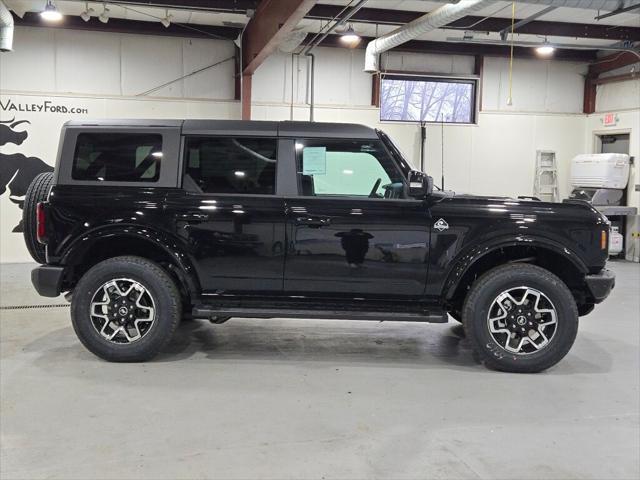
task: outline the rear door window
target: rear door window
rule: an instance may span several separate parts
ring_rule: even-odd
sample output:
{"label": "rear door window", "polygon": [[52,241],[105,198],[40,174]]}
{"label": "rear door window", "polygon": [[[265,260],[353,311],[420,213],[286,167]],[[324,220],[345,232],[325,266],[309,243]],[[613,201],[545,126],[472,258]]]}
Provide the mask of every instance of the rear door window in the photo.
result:
{"label": "rear door window", "polygon": [[220,137],[188,137],[186,141],[185,151],[186,157],[186,172],[204,193],[275,194],[276,173],[277,138]]}
{"label": "rear door window", "polygon": [[72,172],[73,180],[94,181],[137,182],[157,182],[159,178],[163,155],[162,144],[162,135],[158,134],[114,133],[82,133],[77,136]]}

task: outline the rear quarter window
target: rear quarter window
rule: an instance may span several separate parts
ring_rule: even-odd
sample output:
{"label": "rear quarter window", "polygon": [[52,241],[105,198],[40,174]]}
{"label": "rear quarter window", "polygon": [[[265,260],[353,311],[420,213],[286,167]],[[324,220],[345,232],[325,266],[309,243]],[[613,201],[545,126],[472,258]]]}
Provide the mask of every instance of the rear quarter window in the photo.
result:
{"label": "rear quarter window", "polygon": [[162,134],[117,133],[81,133],[77,137],[72,170],[72,176],[73,180],[94,181],[141,182],[155,182],[159,179],[163,156]]}

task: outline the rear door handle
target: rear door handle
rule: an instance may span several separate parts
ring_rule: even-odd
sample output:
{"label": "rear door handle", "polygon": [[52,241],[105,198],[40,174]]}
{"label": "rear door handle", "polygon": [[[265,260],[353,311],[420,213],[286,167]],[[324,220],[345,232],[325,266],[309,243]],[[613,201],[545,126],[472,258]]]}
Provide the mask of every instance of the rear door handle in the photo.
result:
{"label": "rear door handle", "polygon": [[295,223],[299,226],[307,226],[311,228],[319,228],[323,226],[327,226],[331,224],[331,220],[330,217],[306,216],[301,216],[296,218]]}
{"label": "rear door handle", "polygon": [[209,219],[209,215],[204,213],[198,213],[194,212],[192,213],[187,213],[177,214],[176,217],[177,219],[185,221],[205,221]]}

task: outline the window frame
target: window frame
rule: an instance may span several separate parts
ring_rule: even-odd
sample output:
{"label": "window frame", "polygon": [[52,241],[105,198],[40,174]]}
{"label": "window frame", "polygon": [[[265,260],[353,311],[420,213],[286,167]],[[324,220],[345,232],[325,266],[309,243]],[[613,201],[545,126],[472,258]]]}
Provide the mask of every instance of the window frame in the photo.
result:
{"label": "window frame", "polygon": [[[56,165],[57,178],[56,183],[62,185],[72,185],[116,187],[147,188],[174,188],[178,186],[180,158],[180,129],[175,127],[126,127],[120,126],[108,127],[95,125],[97,126],[68,126],[64,127],[61,135],[64,140]],[[85,133],[94,134],[107,134],[111,133],[124,134],[157,134],[162,136],[162,147],[163,155],[160,167],[160,174],[157,181],[144,181],[82,180],[74,179],[72,175],[78,136]]]}
{"label": "window frame", "polygon": [[[244,197],[248,196],[258,198],[272,198],[283,195],[279,190],[279,184],[281,184],[281,173],[284,169],[281,168],[282,161],[281,157],[283,150],[283,145],[279,136],[269,135],[241,134],[242,135],[224,134],[217,134],[199,133],[197,134],[187,134],[181,135],[180,142],[179,188],[190,194],[209,196],[221,196]],[[190,138],[212,138],[225,139],[234,138],[257,139],[270,139],[276,142],[276,151],[275,155],[276,163],[276,170],[274,180],[274,191],[272,194],[239,192],[208,192],[192,189],[184,185],[184,179],[187,174],[188,163],[187,140]]]}
{"label": "window frame", "polygon": [[[478,125],[479,101],[480,77],[476,75],[462,75],[458,76],[454,75],[421,74],[405,73],[382,73],[380,79],[378,117],[380,123],[392,123],[419,124],[423,122],[427,124],[444,124],[448,126],[474,126]],[[457,122],[430,120],[404,120],[382,119],[382,85],[385,79],[401,80],[408,81],[418,81],[442,83],[455,83],[470,84],[472,88],[471,122]]]}
{"label": "window frame", "polygon": [[[293,140],[293,155],[292,168],[294,175],[297,192],[296,197],[307,199],[313,199],[329,201],[342,201],[346,200],[350,201],[399,202],[416,202],[420,203],[423,201],[408,196],[408,185],[406,175],[394,156],[390,151],[384,140],[378,136],[377,140],[369,138],[343,138],[335,137],[331,138],[327,137],[298,137]],[[359,141],[363,142],[372,141],[379,141],[392,163],[403,183],[403,192],[404,198],[375,198],[353,195],[312,195],[314,196],[303,195],[301,180],[298,170],[298,155],[294,144],[301,140],[322,141]]]}

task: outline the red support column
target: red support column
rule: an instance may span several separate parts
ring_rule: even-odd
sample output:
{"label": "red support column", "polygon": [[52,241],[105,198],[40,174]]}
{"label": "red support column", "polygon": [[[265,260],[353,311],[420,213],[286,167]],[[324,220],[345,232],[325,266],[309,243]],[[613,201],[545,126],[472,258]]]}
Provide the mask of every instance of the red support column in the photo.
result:
{"label": "red support column", "polygon": [[242,76],[242,84],[241,107],[242,120],[251,120],[251,101],[252,79],[252,75],[244,74]]}
{"label": "red support column", "polygon": [[590,114],[595,112],[595,107],[597,87],[597,75],[588,74],[585,79],[584,88],[583,109],[583,113]]}
{"label": "red support column", "polygon": [[379,73],[375,73],[372,77],[372,98],[371,103],[373,106],[380,107],[380,95],[381,79]]}
{"label": "red support column", "polygon": [[474,62],[474,74],[479,77],[477,85],[478,110],[478,111],[482,111],[483,76],[484,66],[484,55],[475,55]]}

